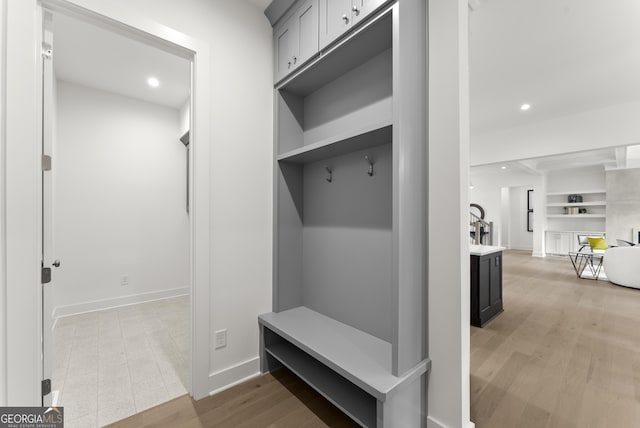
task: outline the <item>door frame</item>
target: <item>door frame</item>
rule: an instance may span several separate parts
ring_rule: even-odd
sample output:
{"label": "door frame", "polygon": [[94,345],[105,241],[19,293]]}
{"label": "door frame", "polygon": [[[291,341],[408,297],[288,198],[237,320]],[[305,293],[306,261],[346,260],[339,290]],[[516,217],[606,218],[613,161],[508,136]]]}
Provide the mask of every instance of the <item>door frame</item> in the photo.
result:
{"label": "door frame", "polygon": [[190,133],[192,146],[191,157],[190,290],[191,381],[189,393],[197,400],[209,394],[210,282],[210,153],[211,137],[208,122],[210,115],[210,52],[208,44],[129,11],[121,5],[103,2],[92,4],[90,8],[79,6],[84,0],[22,0],[9,4],[7,34],[14,39],[7,51],[7,57],[14,60],[12,68],[7,70],[7,82],[6,105],[13,107],[5,112],[7,126],[1,143],[6,152],[2,167],[6,177],[5,210],[2,226],[7,232],[5,265],[9,267],[4,278],[8,300],[13,303],[6,306],[7,335],[6,366],[0,368],[7,376],[7,394],[2,405],[40,405],[41,356],[42,302],[40,290],[41,214],[40,160],[42,128],[40,121],[42,109],[42,58],[41,54],[42,26],[45,9],[79,18],[113,30],[125,36],[192,60]]}

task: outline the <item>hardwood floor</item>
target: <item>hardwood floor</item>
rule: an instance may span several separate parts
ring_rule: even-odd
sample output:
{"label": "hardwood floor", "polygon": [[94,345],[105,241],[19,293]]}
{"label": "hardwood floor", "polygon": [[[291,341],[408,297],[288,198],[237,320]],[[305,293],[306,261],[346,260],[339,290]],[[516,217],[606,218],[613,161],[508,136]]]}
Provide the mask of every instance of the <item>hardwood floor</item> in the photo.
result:
{"label": "hardwood floor", "polygon": [[577,279],[568,258],[532,258],[529,253],[512,251],[504,254],[503,289],[504,313],[482,329],[471,327],[471,417],[477,428],[526,427],[640,427],[640,290],[619,287],[608,282]]}
{"label": "hardwood floor", "polygon": [[[610,427],[621,428],[640,426],[640,291],[617,286],[605,281],[582,280],[577,278],[568,259],[530,257],[528,252],[505,252],[503,262],[504,312],[483,329],[471,327],[471,418],[478,428]],[[289,372],[283,370],[272,375],[263,376],[237,386],[219,394],[196,402],[185,396],[112,425],[119,428],[160,427],[280,428],[291,427],[355,427],[347,417]]]}
{"label": "hardwood floor", "polygon": [[195,402],[186,395],[118,422],[109,426],[115,428],[135,428],[150,427],[165,428],[202,428],[206,427],[227,428],[287,428],[358,427],[352,421],[326,400],[287,370],[283,369],[271,374],[261,376],[213,396]]}

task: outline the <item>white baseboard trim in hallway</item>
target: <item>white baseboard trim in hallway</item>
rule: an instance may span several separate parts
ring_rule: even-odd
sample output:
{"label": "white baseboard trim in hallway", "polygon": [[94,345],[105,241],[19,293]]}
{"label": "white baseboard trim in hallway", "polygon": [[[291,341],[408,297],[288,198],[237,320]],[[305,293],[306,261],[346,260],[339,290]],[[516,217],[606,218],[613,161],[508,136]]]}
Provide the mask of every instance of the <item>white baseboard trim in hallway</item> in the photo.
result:
{"label": "white baseboard trim in hallway", "polygon": [[188,295],[189,291],[189,287],[182,287],[173,289],[143,293],[119,297],[57,307],[53,311],[52,316],[55,322],[58,318],[75,315],[83,313],[114,308],[164,299]]}
{"label": "white baseboard trim in hallway", "polygon": [[209,379],[210,391],[209,395],[213,395],[260,375],[260,361],[259,356],[239,364],[210,374]]}
{"label": "white baseboard trim in hallway", "polygon": [[[427,420],[427,428],[450,428],[428,415]],[[475,424],[471,421],[470,421],[463,427],[466,428],[475,428]]]}

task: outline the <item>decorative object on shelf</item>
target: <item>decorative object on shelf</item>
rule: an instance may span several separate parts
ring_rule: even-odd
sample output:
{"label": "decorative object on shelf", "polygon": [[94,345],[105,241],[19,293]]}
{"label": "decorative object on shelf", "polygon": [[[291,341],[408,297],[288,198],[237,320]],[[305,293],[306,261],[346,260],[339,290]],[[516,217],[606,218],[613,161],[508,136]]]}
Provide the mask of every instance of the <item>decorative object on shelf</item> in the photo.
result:
{"label": "decorative object on shelf", "polygon": [[578,208],[576,207],[564,207],[565,214],[570,215],[574,215],[578,214]]}
{"label": "decorative object on shelf", "polygon": [[581,203],[583,202],[583,198],[582,195],[574,194],[570,194],[572,195],[568,195],[568,203]]}
{"label": "decorative object on shelf", "polygon": [[580,209],[579,207],[578,213],[581,214],[586,214],[587,212],[587,208],[583,207],[581,207]]}
{"label": "decorative object on shelf", "polygon": [[527,190],[527,231],[529,232],[533,232],[533,211],[534,213],[533,206],[533,190]]}

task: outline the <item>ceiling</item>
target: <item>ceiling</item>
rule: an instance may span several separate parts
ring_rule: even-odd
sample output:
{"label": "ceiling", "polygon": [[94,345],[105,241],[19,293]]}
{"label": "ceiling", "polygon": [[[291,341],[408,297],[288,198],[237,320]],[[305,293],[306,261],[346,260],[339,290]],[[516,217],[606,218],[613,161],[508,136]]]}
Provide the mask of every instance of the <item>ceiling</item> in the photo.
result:
{"label": "ceiling", "polygon": [[[527,125],[533,122],[640,99],[640,0],[474,0],[474,10],[470,14],[470,107],[472,135],[487,134],[506,128]],[[524,112],[518,108],[523,103],[531,104],[531,110]]]}
{"label": "ceiling", "polygon": [[[54,37],[54,70],[58,79],[123,95],[178,109],[184,105],[190,94],[190,61],[145,44],[73,18],[59,14],[55,14],[53,31]],[[161,84],[156,88],[151,88],[147,83],[147,79],[152,76],[157,78]]]}

